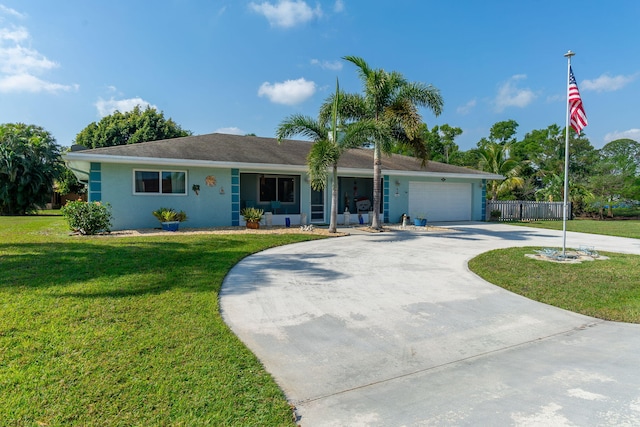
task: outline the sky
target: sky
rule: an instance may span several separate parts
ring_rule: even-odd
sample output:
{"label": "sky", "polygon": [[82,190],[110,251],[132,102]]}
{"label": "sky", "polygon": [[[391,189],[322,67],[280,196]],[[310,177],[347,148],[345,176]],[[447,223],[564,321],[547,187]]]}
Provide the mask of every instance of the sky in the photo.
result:
{"label": "sky", "polygon": [[440,91],[445,103],[443,113],[436,118],[428,108],[420,111],[428,128],[446,123],[464,130],[456,140],[462,151],[474,148],[495,122],[512,119],[519,123],[518,137],[553,124],[566,124],[567,50],[577,53],[571,61],[589,123],[584,132],[596,149],[617,138],[640,139],[640,117],[637,97],[640,93],[640,1],[628,0],[449,1],[415,0],[376,1],[366,0],[212,0],[102,1],[0,0],[0,123],[19,122],[41,126],[55,137],[59,145],[69,147],[82,129],[116,110],[127,111],[137,104],[154,107],[195,135],[217,132],[274,137],[278,124],[293,113],[316,117],[321,104],[335,89],[336,78],[345,92],[363,91],[354,65],[342,59],[346,55],[362,57],[372,67],[401,72],[407,80],[431,84]]}

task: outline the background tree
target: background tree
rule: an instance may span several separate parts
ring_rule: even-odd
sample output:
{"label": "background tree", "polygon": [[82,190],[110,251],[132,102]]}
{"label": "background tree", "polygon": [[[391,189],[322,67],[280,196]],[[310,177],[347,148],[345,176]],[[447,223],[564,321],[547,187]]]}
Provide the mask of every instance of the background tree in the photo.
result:
{"label": "background tree", "polygon": [[482,138],[477,144],[478,148],[482,148],[488,144],[511,145],[516,142],[515,134],[519,125],[515,120],[507,120],[503,121],[497,122],[491,127],[489,137],[487,138]]}
{"label": "background tree", "polygon": [[117,111],[110,115],[102,118],[98,123],[93,122],[76,135],[75,143],[90,148],[114,146],[181,137],[192,135],[190,131],[184,130],[171,119],[165,119],[164,114],[149,106],[143,111],[138,104],[132,111],[122,113]]}
{"label": "background tree", "polygon": [[[381,170],[381,152],[390,153],[394,145],[410,150],[425,163],[428,156],[427,147],[419,132],[423,121],[417,107],[427,107],[437,116],[442,112],[443,101],[439,91],[435,87],[417,82],[409,82],[398,72],[387,72],[382,69],[372,69],[364,59],[354,56],[347,56],[343,58],[355,65],[363,87],[363,95],[353,94],[344,96],[339,107],[341,117],[354,122],[367,121],[371,124],[371,131],[365,143],[372,143],[374,152],[373,173],[373,216],[371,228],[380,229],[379,218],[382,171]],[[326,102],[321,112],[321,119],[329,117],[327,113],[330,108]]]}
{"label": "background tree", "polygon": [[55,191],[62,195],[66,195],[72,193],[79,194],[83,194],[87,191],[85,185],[78,181],[74,173],[67,167],[63,167],[63,168],[55,183]]}
{"label": "background tree", "polygon": [[601,219],[603,215],[603,208],[607,207],[609,217],[613,217],[613,205],[622,200],[637,200],[640,196],[640,189],[638,177],[640,170],[640,143],[630,139],[620,139],[610,142],[598,151],[598,159],[588,180],[589,187],[596,197]]}
{"label": "background tree", "polygon": [[38,126],[19,123],[0,124],[0,214],[21,215],[32,212],[50,202],[54,181],[62,171],[62,164],[60,156],[60,148],[51,134]]}
{"label": "background tree", "polygon": [[493,201],[497,200],[499,192],[507,190],[512,190],[523,185],[524,180],[519,175],[521,167],[521,163],[513,159],[509,158],[509,151],[510,147],[508,144],[504,145],[497,143],[487,143],[484,147],[477,150],[479,161],[479,166],[481,170],[491,173],[505,176],[504,181],[493,180],[489,181],[489,191]]}
{"label": "background tree", "polygon": [[631,139],[619,139],[607,143],[598,153],[601,160],[606,160],[612,163],[615,167],[617,172],[632,175],[640,175],[640,143],[637,142]]}

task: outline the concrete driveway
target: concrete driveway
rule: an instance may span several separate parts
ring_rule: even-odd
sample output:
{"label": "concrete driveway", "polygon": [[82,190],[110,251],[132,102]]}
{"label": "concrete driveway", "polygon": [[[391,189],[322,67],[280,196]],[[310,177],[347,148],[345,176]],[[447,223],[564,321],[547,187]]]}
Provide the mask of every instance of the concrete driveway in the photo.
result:
{"label": "concrete driveway", "polygon": [[[468,270],[467,261],[478,254],[496,248],[531,245],[557,247],[562,245],[561,232],[483,223],[467,223],[450,226],[448,231],[423,233],[406,231],[355,235],[274,248],[247,258],[231,270],[221,290],[221,311],[226,322],[247,346],[258,356],[297,409],[301,426],[504,425],[582,426],[587,425],[640,425],[640,325],[606,322],[534,302],[487,283]],[[601,250],[640,254],[640,240],[568,232],[567,247],[589,245]]]}

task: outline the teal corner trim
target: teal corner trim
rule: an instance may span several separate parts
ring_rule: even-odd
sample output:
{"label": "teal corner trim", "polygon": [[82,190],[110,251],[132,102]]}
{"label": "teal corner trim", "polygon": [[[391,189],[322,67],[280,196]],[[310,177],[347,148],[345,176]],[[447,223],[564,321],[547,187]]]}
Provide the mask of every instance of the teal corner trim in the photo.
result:
{"label": "teal corner trim", "polygon": [[383,178],[383,218],[384,223],[389,223],[389,195],[390,181],[388,175],[384,175]]}
{"label": "teal corner trim", "polygon": [[92,162],[90,165],[90,169],[88,187],[89,185],[88,197],[88,201],[93,202],[97,202],[102,201],[101,192],[101,164]]}
{"label": "teal corner trim", "polygon": [[232,201],[231,204],[231,208],[232,226],[240,226],[240,190],[239,169],[231,169],[231,197]]}
{"label": "teal corner trim", "polygon": [[486,195],[487,194],[486,187],[486,179],[482,179],[482,202],[481,219],[482,221],[486,221],[486,208],[487,204]]}

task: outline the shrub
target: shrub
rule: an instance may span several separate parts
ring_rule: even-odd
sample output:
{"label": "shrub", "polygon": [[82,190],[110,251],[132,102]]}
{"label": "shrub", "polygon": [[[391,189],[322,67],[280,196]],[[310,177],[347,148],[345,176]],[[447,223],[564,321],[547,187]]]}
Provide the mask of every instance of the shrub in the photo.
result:
{"label": "shrub", "polygon": [[61,210],[62,214],[68,223],[70,229],[83,235],[93,235],[102,232],[111,232],[112,220],[111,206],[108,204],[103,204],[99,202],[86,202],[78,200],[79,201],[69,201]]}

